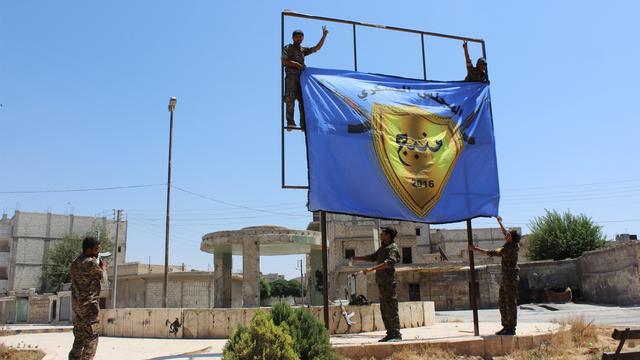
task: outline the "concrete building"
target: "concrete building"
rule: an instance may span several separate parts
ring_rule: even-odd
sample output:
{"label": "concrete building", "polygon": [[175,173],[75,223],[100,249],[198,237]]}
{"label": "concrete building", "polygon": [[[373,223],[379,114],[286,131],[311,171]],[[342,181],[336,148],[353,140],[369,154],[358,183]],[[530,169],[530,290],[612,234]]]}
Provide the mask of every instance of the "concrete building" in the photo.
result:
{"label": "concrete building", "polygon": [[[241,255],[243,260],[242,285],[242,307],[260,307],[260,292],[259,288],[260,272],[260,256],[268,256],[302,254],[309,254],[311,261],[308,262],[311,272],[321,268],[321,252],[320,235],[317,231],[294,230],[276,226],[267,225],[250,227],[232,231],[221,231],[207,234],[202,237],[201,250],[213,254],[214,260],[214,306],[224,308],[232,307],[236,302],[232,288],[232,255]],[[321,300],[321,294],[316,290],[312,290],[309,295],[315,303]]]}
{"label": "concrete building", "polygon": [[[15,211],[14,217],[8,218],[5,213],[0,220],[0,294],[26,289],[33,289],[40,290],[43,284],[41,278],[43,270],[43,264],[47,263],[46,254],[48,249],[58,243],[65,235],[72,234],[83,235],[98,228],[105,228],[111,240],[115,242],[116,223],[104,217],[96,217]],[[127,226],[126,221],[121,221],[119,229],[119,237],[118,260],[121,264],[125,262],[126,254]]]}
{"label": "concrete building", "polygon": [[[431,230],[428,224],[400,221],[379,220],[354,216],[327,213],[327,223],[329,296],[330,299],[344,299],[350,288],[351,274],[373,264],[359,263],[349,265],[348,257],[372,254],[378,245],[374,244],[374,230],[381,226],[394,226],[398,232],[396,241],[401,253],[401,263],[397,266],[398,294],[399,301],[434,301],[437,309],[465,308],[468,304],[468,290],[467,275],[468,271],[464,269],[468,262],[466,229],[457,230]],[[482,265],[499,263],[500,259],[477,255],[475,263],[479,266],[480,305],[490,306],[497,302],[499,268],[487,268]],[[504,244],[504,238],[499,228],[480,228],[472,230],[475,245],[485,248],[496,248]],[[378,293],[373,274],[357,276],[355,282],[356,293],[365,295],[370,301],[378,301]],[[308,277],[311,287],[319,286],[322,273],[307,267]],[[308,228],[314,230],[319,229],[319,218],[317,214]],[[312,253],[307,256],[308,264],[314,262]]]}
{"label": "concrete building", "polygon": [[[162,308],[162,291],[164,275],[164,265],[151,265],[135,262],[118,266],[118,281],[116,297],[117,308]],[[171,265],[169,269],[168,308],[213,308],[215,296],[214,272],[198,271],[187,271],[181,266]],[[242,307],[242,274],[231,274],[232,307]],[[111,309],[110,298],[107,307]]]}

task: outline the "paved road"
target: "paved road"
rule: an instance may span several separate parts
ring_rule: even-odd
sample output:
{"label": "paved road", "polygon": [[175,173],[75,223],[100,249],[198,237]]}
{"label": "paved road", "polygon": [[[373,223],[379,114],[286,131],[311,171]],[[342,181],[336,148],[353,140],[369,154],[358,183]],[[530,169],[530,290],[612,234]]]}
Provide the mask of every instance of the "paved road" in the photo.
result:
{"label": "paved road", "polygon": [[[561,320],[579,316],[584,316],[587,321],[593,321],[595,324],[605,326],[623,326],[640,327],[640,306],[629,307],[609,306],[586,304],[571,304],[530,304],[520,305],[518,311],[518,322],[524,323],[529,322],[547,322],[557,320]],[[436,319],[441,322],[461,321],[466,322],[472,321],[472,312],[468,310],[461,311],[436,311]],[[479,322],[488,322],[499,321],[499,309],[479,310]]]}

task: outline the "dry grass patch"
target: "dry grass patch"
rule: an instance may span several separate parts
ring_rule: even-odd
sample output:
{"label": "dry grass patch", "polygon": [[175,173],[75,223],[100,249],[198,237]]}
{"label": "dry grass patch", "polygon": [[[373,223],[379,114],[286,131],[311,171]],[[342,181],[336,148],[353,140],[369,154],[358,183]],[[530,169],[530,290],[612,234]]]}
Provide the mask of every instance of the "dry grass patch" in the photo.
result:
{"label": "dry grass patch", "polygon": [[19,350],[14,348],[8,347],[5,345],[0,343],[0,360],[41,360],[45,355],[44,353],[38,350]]}
{"label": "dry grass patch", "polygon": [[617,344],[611,337],[612,329],[608,328],[600,328],[596,326],[591,322],[586,321],[584,317],[580,316],[557,322],[561,325],[561,330],[552,336],[549,340],[542,343],[539,347],[528,350],[519,350],[502,358],[510,360],[570,360],[587,359],[592,360],[601,359],[602,353],[614,349]]}
{"label": "dry grass patch", "polygon": [[391,356],[388,360],[420,360],[425,359],[442,360],[446,360],[455,359],[455,355],[451,351],[442,349],[435,347],[427,347],[417,350],[410,350],[406,349],[396,353]]}

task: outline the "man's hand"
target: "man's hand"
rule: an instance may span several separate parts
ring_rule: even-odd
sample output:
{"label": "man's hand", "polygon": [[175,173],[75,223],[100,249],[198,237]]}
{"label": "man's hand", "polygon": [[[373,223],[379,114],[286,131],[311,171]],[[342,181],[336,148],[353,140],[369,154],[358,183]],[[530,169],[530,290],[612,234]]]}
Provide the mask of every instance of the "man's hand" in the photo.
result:
{"label": "man's hand", "polygon": [[368,268],[364,268],[366,269],[361,270],[362,274],[366,274],[366,273],[370,272],[370,269]]}
{"label": "man's hand", "polygon": [[325,24],[324,26],[322,26],[323,37],[326,37],[329,32]]}
{"label": "man's hand", "polygon": [[468,47],[468,43],[469,42],[465,41],[463,43],[463,48],[466,50]]}
{"label": "man's hand", "polygon": [[475,246],[470,244],[469,246],[468,244],[468,249],[469,251],[473,251],[477,248]]}
{"label": "man's hand", "polygon": [[105,260],[101,259],[100,262],[100,266],[104,272],[105,270],[106,272],[107,266],[107,262]]}
{"label": "man's hand", "polygon": [[497,218],[497,221],[501,223],[502,221],[502,217],[500,216],[495,217]]}

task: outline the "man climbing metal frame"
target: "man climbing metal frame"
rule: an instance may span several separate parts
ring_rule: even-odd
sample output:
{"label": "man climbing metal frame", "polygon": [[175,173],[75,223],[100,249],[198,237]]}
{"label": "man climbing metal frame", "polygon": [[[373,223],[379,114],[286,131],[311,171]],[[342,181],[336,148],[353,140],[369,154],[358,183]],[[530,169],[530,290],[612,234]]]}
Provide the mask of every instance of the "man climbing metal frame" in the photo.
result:
{"label": "man climbing metal frame", "polygon": [[323,35],[319,41],[315,46],[310,48],[301,46],[304,38],[304,34],[302,30],[294,30],[292,36],[293,43],[286,45],[282,50],[282,65],[285,66],[285,88],[284,101],[286,105],[286,110],[287,130],[290,131],[297,126],[294,119],[294,103],[297,99],[299,108],[300,128],[304,131],[304,114],[302,94],[300,82],[300,75],[305,67],[304,61],[306,56],[313,54],[321,49],[328,33],[326,26],[322,26]]}

